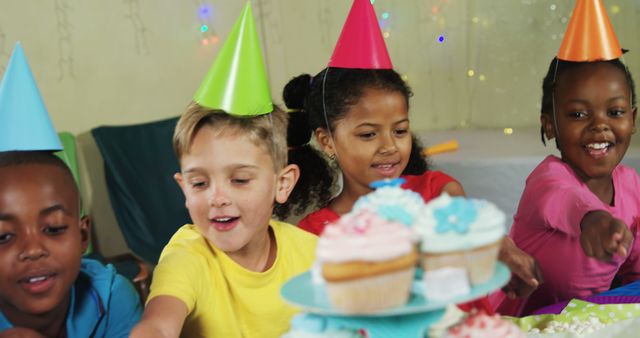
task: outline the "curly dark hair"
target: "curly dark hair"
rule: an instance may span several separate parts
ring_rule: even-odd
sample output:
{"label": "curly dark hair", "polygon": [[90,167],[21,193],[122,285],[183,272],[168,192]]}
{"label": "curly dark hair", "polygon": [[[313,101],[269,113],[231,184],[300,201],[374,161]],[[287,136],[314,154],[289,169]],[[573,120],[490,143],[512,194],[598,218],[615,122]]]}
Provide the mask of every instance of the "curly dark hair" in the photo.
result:
{"label": "curly dark hair", "polygon": [[[612,65],[624,73],[629,87],[631,91],[632,106],[636,107],[635,83],[629,70],[623,62],[619,59],[615,59],[606,61],[580,62],[565,61],[554,57],[549,66],[547,74],[544,78],[542,88],[543,92],[541,106],[541,114],[553,115],[553,94],[557,86],[557,81],[561,74],[569,70],[589,65],[600,63],[610,64]],[[546,145],[544,134],[544,129],[541,125],[540,134],[542,143]],[[557,138],[556,140],[556,147],[558,147]]]}
{"label": "curly dark hair", "polygon": [[[320,128],[334,130],[338,121],[344,118],[350,107],[356,105],[367,89],[376,89],[401,93],[409,109],[409,98],[413,95],[409,87],[396,71],[389,69],[367,69],[331,68],[324,69],[313,77],[308,74],[299,75],[288,82],[283,91],[283,99],[290,112],[288,144],[291,150],[289,163],[295,163],[301,167],[301,176],[288,203],[295,205],[295,211],[300,214],[309,207],[322,208],[328,204],[333,194],[337,173],[320,152],[308,144],[314,130]],[[412,148],[408,164],[402,175],[419,175],[427,171],[428,165],[421,152],[422,148],[416,136],[412,134]]]}

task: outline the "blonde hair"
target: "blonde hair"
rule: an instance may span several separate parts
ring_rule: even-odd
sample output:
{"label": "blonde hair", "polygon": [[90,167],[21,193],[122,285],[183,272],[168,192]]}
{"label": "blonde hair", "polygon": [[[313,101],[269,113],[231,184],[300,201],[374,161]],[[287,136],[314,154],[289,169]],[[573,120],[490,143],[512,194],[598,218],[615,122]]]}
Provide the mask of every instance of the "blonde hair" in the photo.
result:
{"label": "blonde hair", "polygon": [[284,111],[275,105],[271,113],[252,117],[239,117],[230,115],[222,110],[205,108],[196,103],[192,102],[180,118],[176,126],[173,137],[173,144],[174,152],[180,162],[183,155],[188,153],[194,139],[199,130],[205,125],[221,131],[226,128],[233,128],[245,134],[256,146],[263,147],[270,155],[273,161],[275,170],[279,170],[287,164],[287,132],[288,116]]}

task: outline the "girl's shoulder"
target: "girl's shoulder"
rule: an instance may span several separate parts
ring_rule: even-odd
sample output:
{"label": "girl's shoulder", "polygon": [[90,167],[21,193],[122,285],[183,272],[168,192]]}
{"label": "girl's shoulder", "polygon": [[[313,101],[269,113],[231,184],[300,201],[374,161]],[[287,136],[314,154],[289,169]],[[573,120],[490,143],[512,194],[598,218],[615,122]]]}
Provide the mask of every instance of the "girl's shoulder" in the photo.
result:
{"label": "girl's shoulder", "polygon": [[640,182],[640,176],[638,175],[638,171],[634,168],[621,163],[616,167],[614,171],[614,175],[616,175],[626,181],[636,182],[636,183]]}
{"label": "girl's shoulder", "polygon": [[338,219],[339,215],[332,210],[326,207],[313,212],[306,216],[298,222],[298,227],[302,229],[317,235],[321,234],[326,225]]}
{"label": "girl's shoulder", "polygon": [[445,185],[451,182],[457,182],[454,178],[440,171],[432,170],[427,170],[426,172],[420,175],[408,175],[402,176],[406,181],[402,188],[409,189],[422,195],[423,198],[426,202],[432,198],[440,195]]}

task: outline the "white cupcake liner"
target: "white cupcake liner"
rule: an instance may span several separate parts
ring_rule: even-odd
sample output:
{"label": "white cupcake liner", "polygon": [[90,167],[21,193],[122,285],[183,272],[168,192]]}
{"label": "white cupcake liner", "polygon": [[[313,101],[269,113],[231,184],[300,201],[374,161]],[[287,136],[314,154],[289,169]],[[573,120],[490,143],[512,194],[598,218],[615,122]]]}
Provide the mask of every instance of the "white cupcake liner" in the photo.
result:
{"label": "white cupcake liner", "polygon": [[399,306],[406,304],[409,298],[415,271],[414,267],[411,268],[374,276],[339,282],[327,282],[327,290],[330,302],[334,307],[347,313],[358,314],[372,313]]}

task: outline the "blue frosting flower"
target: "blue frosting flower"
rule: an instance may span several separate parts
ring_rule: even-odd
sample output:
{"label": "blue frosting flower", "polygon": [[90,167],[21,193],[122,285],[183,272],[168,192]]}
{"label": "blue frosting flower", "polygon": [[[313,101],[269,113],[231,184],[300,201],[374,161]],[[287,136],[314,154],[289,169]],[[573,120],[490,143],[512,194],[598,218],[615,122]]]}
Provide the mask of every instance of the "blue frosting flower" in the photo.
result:
{"label": "blue frosting flower", "polygon": [[376,211],[382,217],[390,221],[395,221],[407,226],[413,225],[413,216],[400,205],[384,205],[378,207]]}
{"label": "blue frosting flower", "polygon": [[400,186],[406,182],[407,181],[403,178],[395,178],[391,179],[386,179],[375,181],[369,184],[369,186],[373,189],[377,189],[382,187],[389,186],[393,187],[396,186]]}
{"label": "blue frosting flower", "polygon": [[434,210],[434,216],[437,220],[436,231],[438,233],[444,233],[452,231],[462,234],[467,232],[471,223],[476,219],[477,213],[476,207],[465,199],[458,197],[454,197],[446,207],[439,208]]}

